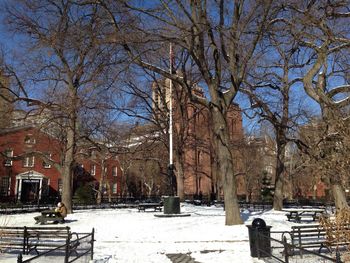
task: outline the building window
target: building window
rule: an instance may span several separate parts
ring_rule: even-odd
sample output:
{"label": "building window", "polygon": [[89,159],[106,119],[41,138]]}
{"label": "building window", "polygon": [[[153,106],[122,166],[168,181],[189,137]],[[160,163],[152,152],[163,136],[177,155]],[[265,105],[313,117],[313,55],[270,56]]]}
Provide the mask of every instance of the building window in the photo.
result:
{"label": "building window", "polygon": [[112,192],[113,194],[117,194],[117,183],[114,183],[112,186]]}
{"label": "building window", "polygon": [[32,137],[34,136],[31,135],[27,135],[24,140],[25,144],[35,144],[36,143],[36,139]]}
{"label": "building window", "polygon": [[96,174],[96,165],[94,164],[92,164],[90,168],[90,174],[93,176],[97,175]]}
{"label": "building window", "polygon": [[[6,151],[5,149],[4,155],[7,157],[13,157],[13,150],[11,149],[7,149]],[[12,160],[10,159],[6,159],[4,163],[4,166],[12,166]]]}
{"label": "building window", "polygon": [[3,196],[8,196],[9,192],[10,181],[10,177],[1,177],[0,186],[0,195]]}
{"label": "building window", "polygon": [[23,167],[34,167],[34,156],[26,156],[23,161]]}
{"label": "building window", "polygon": [[112,176],[117,176],[118,174],[118,170],[116,166],[113,166],[112,169]]}
{"label": "building window", "polygon": [[[43,167],[46,168],[51,168],[51,164],[47,163],[48,162],[43,161]],[[49,159],[51,159],[51,153],[45,153],[45,156]]]}

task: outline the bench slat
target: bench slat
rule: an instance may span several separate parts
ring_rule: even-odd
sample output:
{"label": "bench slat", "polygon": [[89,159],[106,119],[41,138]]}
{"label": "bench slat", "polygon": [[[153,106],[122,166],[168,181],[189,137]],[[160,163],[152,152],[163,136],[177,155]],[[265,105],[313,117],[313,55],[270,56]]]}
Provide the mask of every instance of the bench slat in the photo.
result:
{"label": "bench slat", "polygon": [[38,253],[38,249],[43,250],[52,248],[60,246],[65,244],[68,237],[71,233],[69,227],[0,227],[0,249],[20,249],[22,253],[26,254],[34,250]]}

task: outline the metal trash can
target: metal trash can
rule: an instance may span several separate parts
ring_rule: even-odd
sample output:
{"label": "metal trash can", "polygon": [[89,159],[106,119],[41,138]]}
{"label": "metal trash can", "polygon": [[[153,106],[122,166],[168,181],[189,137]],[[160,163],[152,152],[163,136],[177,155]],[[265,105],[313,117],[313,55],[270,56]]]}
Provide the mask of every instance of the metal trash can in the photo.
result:
{"label": "metal trash can", "polygon": [[270,257],[271,255],[271,247],[270,232],[271,226],[267,226],[264,220],[260,218],[257,218],[253,220],[252,225],[247,225],[249,233],[249,241],[250,245],[251,257]]}

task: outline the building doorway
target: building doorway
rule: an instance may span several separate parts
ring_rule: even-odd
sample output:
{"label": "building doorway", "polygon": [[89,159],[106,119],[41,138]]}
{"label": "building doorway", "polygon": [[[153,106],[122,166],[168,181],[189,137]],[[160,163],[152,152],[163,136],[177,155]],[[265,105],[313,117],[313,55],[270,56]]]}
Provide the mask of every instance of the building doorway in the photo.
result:
{"label": "building doorway", "polygon": [[16,191],[17,201],[23,203],[31,203],[35,202],[39,203],[39,201],[41,198],[43,193],[43,189],[47,184],[46,182],[48,181],[46,177],[42,174],[35,171],[29,171],[17,175],[16,178]]}
{"label": "building doorway", "polygon": [[32,180],[28,180],[24,179],[26,180],[22,180],[22,189],[21,193],[20,200],[22,203],[26,203],[30,202],[31,203],[37,201],[38,195],[39,197],[40,181],[36,179]]}

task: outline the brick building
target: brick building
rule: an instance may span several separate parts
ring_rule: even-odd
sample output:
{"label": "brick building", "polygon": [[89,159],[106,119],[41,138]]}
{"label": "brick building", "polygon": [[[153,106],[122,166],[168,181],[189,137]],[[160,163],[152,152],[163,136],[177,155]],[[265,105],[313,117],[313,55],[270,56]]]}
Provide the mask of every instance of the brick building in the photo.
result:
{"label": "brick building", "polygon": [[[174,152],[180,144],[184,153],[181,160],[175,161],[175,166],[183,165],[184,179],[184,192],[185,196],[193,196],[198,197],[222,194],[222,190],[219,185],[217,176],[215,173],[215,156],[211,126],[211,119],[209,110],[201,104],[191,102],[185,92],[179,87],[175,86],[173,90],[173,110],[174,144]],[[156,118],[167,116],[167,111],[170,99],[169,84],[169,80],[154,82],[152,88],[153,110]],[[239,150],[237,146],[244,138],[243,134],[241,110],[237,104],[232,104],[227,114],[227,123],[232,144],[232,152]],[[245,188],[243,175],[236,176],[238,189],[237,190],[238,195],[245,195]],[[204,98],[205,96],[203,91],[199,86],[195,86],[192,91],[196,96]],[[240,165],[238,161],[234,165],[236,170],[240,170]]]}
{"label": "brick building", "polygon": [[[190,117],[187,142],[184,147],[185,154],[184,157],[184,191],[185,195],[192,195],[207,196],[211,194],[221,194],[222,190],[219,185],[218,177],[215,173],[215,154],[212,136],[211,123],[209,112],[207,109],[195,104],[189,103],[188,106],[188,113]],[[235,104],[232,104],[230,110],[227,115],[227,122],[232,145],[232,152],[239,150],[234,146],[236,142],[243,139],[243,134],[241,114],[239,107]],[[237,195],[243,195],[245,190],[244,183],[241,176],[237,176]],[[234,164],[235,172],[240,169],[240,165],[236,159]]]}
{"label": "brick building", "polygon": [[[1,162],[0,169],[0,201],[13,201],[25,203],[55,198],[59,198],[61,187],[61,176],[54,163],[60,163],[62,146],[56,138],[32,126],[20,126],[1,130],[0,135],[0,158]],[[110,191],[110,195],[117,196],[120,192],[121,171],[119,161],[115,158],[106,158],[104,161],[105,180],[101,181],[101,158],[97,155],[92,158],[87,158],[81,159],[80,164],[75,170],[75,181],[95,181],[96,185],[101,182],[107,186],[102,188]],[[51,164],[44,161],[43,154],[53,161]],[[75,182],[77,186],[80,182]]]}
{"label": "brick building", "polygon": [[[324,160],[320,161],[323,163],[313,161],[313,159],[309,160],[298,153],[293,159],[292,165],[296,167],[293,176],[291,176],[290,181],[293,187],[293,197],[296,198],[320,199],[331,200],[331,191],[328,179],[325,175]],[[308,145],[310,150],[314,154],[320,153],[322,150],[322,146],[325,128],[325,123],[317,119],[315,119],[299,128],[299,133],[300,139]],[[342,183],[344,189],[348,189],[350,184],[347,176],[344,176]]]}

